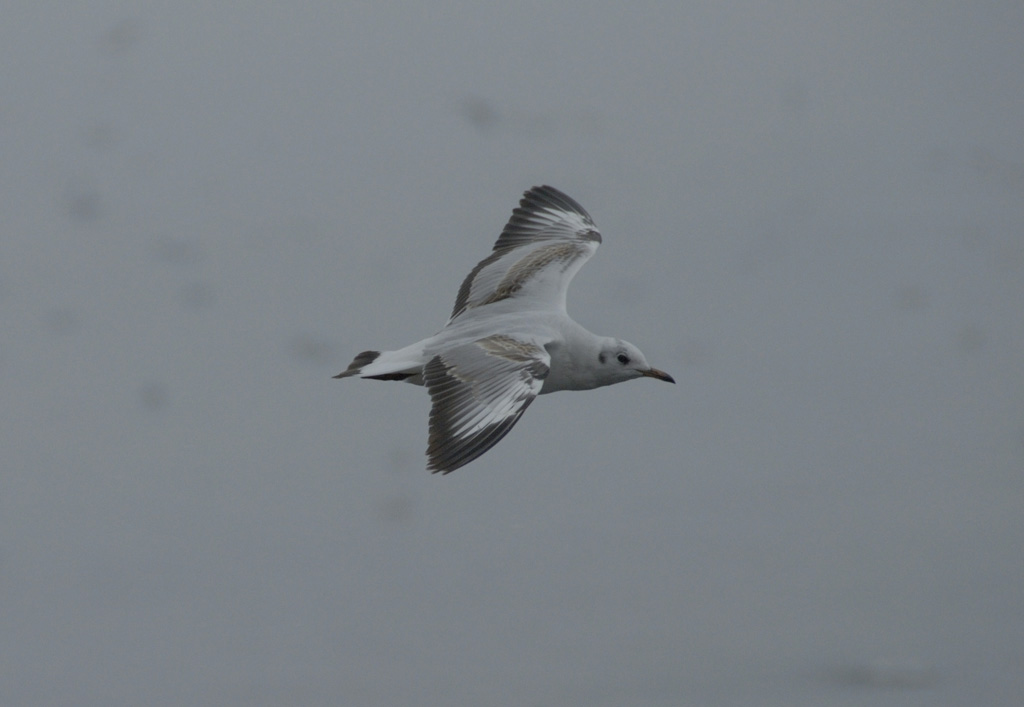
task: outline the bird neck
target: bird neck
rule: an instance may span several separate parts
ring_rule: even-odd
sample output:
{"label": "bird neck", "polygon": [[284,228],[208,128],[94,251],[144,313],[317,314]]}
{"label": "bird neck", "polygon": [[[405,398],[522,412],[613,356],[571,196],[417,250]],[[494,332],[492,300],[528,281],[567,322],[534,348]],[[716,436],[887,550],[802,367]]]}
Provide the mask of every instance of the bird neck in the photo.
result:
{"label": "bird neck", "polygon": [[601,368],[595,368],[600,352],[607,346],[608,338],[597,336],[577,325],[578,329],[572,333],[573,342],[571,346],[562,344],[556,347],[547,347],[551,359],[549,375],[545,380],[541,394],[563,390],[587,390],[613,384],[615,380],[607,380],[601,374]]}

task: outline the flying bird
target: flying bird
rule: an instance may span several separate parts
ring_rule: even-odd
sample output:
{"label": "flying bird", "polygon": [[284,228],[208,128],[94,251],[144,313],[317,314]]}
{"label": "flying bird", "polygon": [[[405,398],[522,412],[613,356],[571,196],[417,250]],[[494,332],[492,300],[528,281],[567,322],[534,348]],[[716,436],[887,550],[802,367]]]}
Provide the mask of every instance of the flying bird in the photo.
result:
{"label": "flying bird", "polygon": [[429,471],[448,473],[471,462],[493,447],[508,433],[537,395],[566,390],[587,390],[644,377],[675,383],[670,375],[649,365],[643,353],[634,345],[617,338],[596,336],[570,318],[566,310],[566,292],[573,277],[603,241],[591,217],[575,200],[546,184],[527,190],[488,256],[477,264],[462,283],[447,325],[434,335],[395,351],[362,351],[337,378],[358,377],[367,379],[404,381],[425,386],[431,398],[427,455]]}

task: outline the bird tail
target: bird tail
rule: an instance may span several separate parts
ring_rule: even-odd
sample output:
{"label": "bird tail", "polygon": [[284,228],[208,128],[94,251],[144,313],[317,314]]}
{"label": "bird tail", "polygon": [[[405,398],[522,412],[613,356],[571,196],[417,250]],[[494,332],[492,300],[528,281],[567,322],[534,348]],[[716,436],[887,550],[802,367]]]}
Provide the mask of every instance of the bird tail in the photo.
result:
{"label": "bird tail", "polygon": [[422,368],[423,364],[411,357],[406,350],[381,352],[369,350],[358,354],[344,371],[333,377],[339,379],[355,376],[367,379],[408,381],[413,383],[422,384]]}

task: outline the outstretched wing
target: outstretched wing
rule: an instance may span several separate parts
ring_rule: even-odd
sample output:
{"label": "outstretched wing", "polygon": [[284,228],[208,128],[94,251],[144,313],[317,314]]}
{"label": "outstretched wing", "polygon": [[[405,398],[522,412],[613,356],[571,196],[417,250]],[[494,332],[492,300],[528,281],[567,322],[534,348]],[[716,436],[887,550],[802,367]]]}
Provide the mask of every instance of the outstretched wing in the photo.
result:
{"label": "outstretched wing", "polygon": [[593,255],[602,239],[592,219],[576,201],[551,186],[538,186],[526,192],[494,246],[492,254],[477,265],[462,283],[449,322],[470,309],[510,298],[523,299],[525,308],[565,310],[566,292],[570,281],[585,261]]}
{"label": "outstretched wing", "polygon": [[437,472],[447,473],[472,461],[487,451],[504,437],[539,393],[549,369],[550,358],[543,347],[510,336],[495,335],[472,342],[458,345],[433,357],[424,368],[422,377],[433,402],[429,420],[428,469]]}

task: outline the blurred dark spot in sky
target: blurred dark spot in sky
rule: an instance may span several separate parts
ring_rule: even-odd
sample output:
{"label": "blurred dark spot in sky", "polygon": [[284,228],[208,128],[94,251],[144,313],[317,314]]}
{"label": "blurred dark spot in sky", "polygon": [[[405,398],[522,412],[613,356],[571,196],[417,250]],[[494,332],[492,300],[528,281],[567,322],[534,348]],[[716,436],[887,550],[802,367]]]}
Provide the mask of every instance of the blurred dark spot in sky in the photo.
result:
{"label": "blurred dark spot in sky", "polygon": [[67,187],[64,196],[64,211],[68,218],[74,223],[81,225],[91,225],[100,220],[103,215],[104,209],[103,202],[98,190],[88,185],[80,183],[73,183]]}
{"label": "blurred dark spot in sky", "polygon": [[808,109],[811,104],[811,94],[807,83],[796,79],[790,79],[784,85],[780,93],[780,97],[783,105],[788,109],[794,113],[799,113]]}
{"label": "blurred dark spot in sky", "polygon": [[154,249],[158,261],[168,265],[185,267],[198,264],[204,257],[200,246],[184,240],[170,238],[166,238],[157,242]]}
{"label": "blurred dark spot in sky", "polygon": [[337,358],[337,347],[325,338],[310,334],[295,334],[291,338],[288,345],[290,355],[306,363],[318,365],[328,364]]}
{"label": "blurred dark spot in sky", "polygon": [[472,125],[481,132],[488,132],[495,128],[501,121],[501,116],[493,103],[479,96],[467,96],[461,101],[460,110],[461,115]]}
{"label": "blurred dark spot in sky", "polygon": [[140,24],[132,18],[125,18],[115,23],[101,35],[99,43],[99,51],[103,54],[113,55],[126,53],[137,45],[141,34]]}
{"label": "blurred dark spot in sky", "polygon": [[139,400],[142,407],[148,411],[154,412],[162,410],[168,405],[169,399],[168,389],[166,385],[157,381],[151,381],[142,385],[138,391]]}
{"label": "blurred dark spot in sky", "polygon": [[217,298],[216,291],[212,284],[206,281],[196,280],[182,286],[179,290],[178,295],[178,299],[180,303],[184,308],[192,310],[208,309],[215,305]]}
{"label": "blurred dark spot in sky", "polygon": [[976,323],[969,322],[962,325],[956,335],[956,339],[959,350],[963,353],[968,355],[978,353],[986,346],[988,339],[983,329]]}
{"label": "blurred dark spot in sky", "polygon": [[969,163],[972,168],[979,174],[1006,188],[1018,191],[1024,184],[1024,163],[997,156],[987,148],[977,147],[972,151]]}
{"label": "blurred dark spot in sky", "polygon": [[64,335],[76,333],[80,327],[80,316],[75,310],[67,307],[62,307],[48,311],[45,316],[45,324],[51,331],[57,334]]}
{"label": "blurred dark spot in sky", "polygon": [[533,111],[516,108],[503,108],[494,101],[475,95],[470,95],[462,99],[458,104],[457,111],[467,122],[483,134],[492,134],[501,131],[520,136],[534,138],[544,138],[559,135],[593,132],[598,128],[600,123],[599,112],[588,106],[576,106],[565,111],[560,107],[546,111]]}
{"label": "blurred dark spot in sky", "polygon": [[883,690],[897,690],[920,689],[934,686],[940,680],[936,670],[925,666],[889,664],[878,664],[854,664],[835,667],[825,671],[825,681],[839,686],[853,688],[863,688]]}
{"label": "blurred dark spot in sky", "polygon": [[907,311],[916,310],[920,310],[928,306],[929,300],[927,292],[919,286],[913,285],[904,285],[897,288],[893,296],[894,305],[897,309]]}
{"label": "blurred dark spot in sky", "polygon": [[110,121],[99,121],[88,126],[82,129],[82,139],[85,145],[94,149],[101,151],[112,151],[120,141],[122,136],[121,132]]}
{"label": "blurred dark spot in sky", "polygon": [[392,491],[387,493],[378,503],[378,514],[381,521],[391,524],[405,524],[412,520],[415,514],[415,504],[412,498],[405,492]]}

